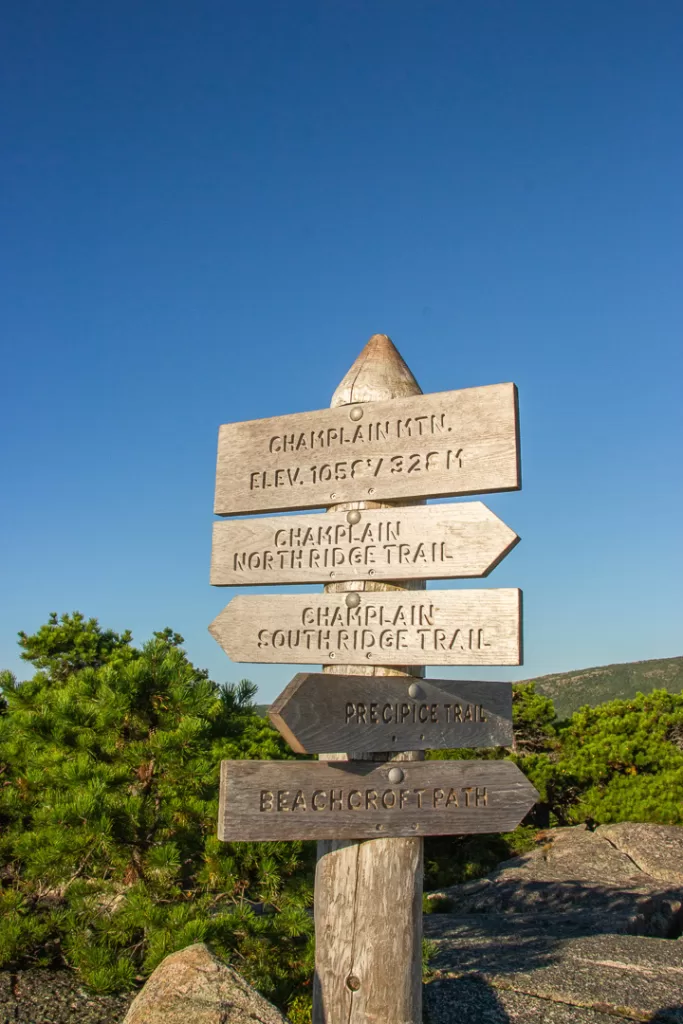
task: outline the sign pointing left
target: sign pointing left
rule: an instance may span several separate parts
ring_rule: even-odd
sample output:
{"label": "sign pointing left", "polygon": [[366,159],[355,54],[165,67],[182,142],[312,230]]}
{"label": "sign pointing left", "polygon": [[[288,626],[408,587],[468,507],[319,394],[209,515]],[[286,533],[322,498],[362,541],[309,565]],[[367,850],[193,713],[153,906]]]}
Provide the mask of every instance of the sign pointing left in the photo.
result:
{"label": "sign pointing left", "polygon": [[412,591],[236,596],[210,625],[209,630],[233,661],[304,664],[317,663],[399,665],[521,665],[521,590],[504,589]]}
{"label": "sign pointing left", "polygon": [[268,716],[295,752],[318,753],[328,751],[366,752],[511,746],[513,741],[512,710],[512,684],[504,682],[420,679],[397,676],[378,677],[313,674],[298,674],[270,707]]}

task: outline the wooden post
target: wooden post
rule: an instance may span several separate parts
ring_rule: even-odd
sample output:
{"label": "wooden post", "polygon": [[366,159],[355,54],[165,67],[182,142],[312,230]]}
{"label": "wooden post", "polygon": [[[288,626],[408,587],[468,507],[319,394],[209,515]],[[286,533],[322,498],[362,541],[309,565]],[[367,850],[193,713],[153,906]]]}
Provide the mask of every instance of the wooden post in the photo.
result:
{"label": "wooden post", "polygon": [[[423,838],[383,838],[367,840],[329,840],[319,841],[315,885],[316,965],[313,1000],[313,1024],[422,1024],[421,978],[423,853]],[[388,336],[373,335],[335,392],[331,407],[351,405],[350,420],[362,423],[362,412],[355,408],[361,403],[422,394],[420,387]],[[324,673],[375,676],[424,676],[424,666],[387,667],[365,665],[325,665]],[[409,590],[425,589],[425,582],[379,583],[370,580],[325,584],[326,592]],[[422,751],[365,754],[349,752],[319,755],[321,760],[421,760]],[[327,511],[359,510],[422,502],[384,503],[369,501],[338,504]]]}

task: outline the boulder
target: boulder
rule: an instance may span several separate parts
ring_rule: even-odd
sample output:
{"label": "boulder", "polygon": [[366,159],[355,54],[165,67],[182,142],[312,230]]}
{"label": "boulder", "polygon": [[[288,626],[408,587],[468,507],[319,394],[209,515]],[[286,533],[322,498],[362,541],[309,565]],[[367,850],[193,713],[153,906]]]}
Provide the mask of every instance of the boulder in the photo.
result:
{"label": "boulder", "polygon": [[166,957],[153,973],[130,1007],[123,1024],[216,1024],[287,1024],[287,1020],[277,1009],[250,986],[238,973],[215,957],[203,943],[197,943]]}
{"label": "boulder", "polygon": [[[581,825],[571,828],[559,828],[539,833],[536,848],[528,853],[503,863],[487,877],[428,894],[428,899],[441,901],[450,914],[461,916],[515,914],[519,927],[529,915],[531,927],[588,933],[609,931],[663,938],[675,937],[680,934],[683,915],[683,884],[650,875],[603,833],[605,826],[593,832]],[[646,826],[669,834],[669,827]],[[427,931],[438,925],[427,924]]]}
{"label": "boulder", "polygon": [[620,852],[629,857],[637,868],[654,879],[683,886],[683,828],[676,826],[667,826],[626,822],[600,826],[596,830],[595,835],[606,840]]}

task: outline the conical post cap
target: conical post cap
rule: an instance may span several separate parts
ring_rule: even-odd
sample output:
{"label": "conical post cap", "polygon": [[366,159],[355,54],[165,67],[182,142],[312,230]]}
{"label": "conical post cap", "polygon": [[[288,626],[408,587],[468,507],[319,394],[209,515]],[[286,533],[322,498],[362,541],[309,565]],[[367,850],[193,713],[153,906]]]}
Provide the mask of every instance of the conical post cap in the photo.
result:
{"label": "conical post cap", "polygon": [[371,337],[362,351],[336,389],[331,401],[331,407],[373,401],[377,401],[422,394],[422,390],[405,362],[389,337],[383,334],[376,334]]}

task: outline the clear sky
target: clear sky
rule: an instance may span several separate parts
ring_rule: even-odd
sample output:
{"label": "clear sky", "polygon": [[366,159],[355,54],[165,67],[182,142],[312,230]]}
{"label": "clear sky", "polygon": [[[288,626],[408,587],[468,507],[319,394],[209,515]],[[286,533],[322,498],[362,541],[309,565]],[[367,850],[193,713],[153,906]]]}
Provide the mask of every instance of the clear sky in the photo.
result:
{"label": "clear sky", "polygon": [[679,2],[331,0],[165,3],[18,0],[5,6],[0,46],[2,86],[2,374],[0,664],[24,675],[15,632],[37,628],[51,611],[79,610],[142,641],[167,624],[184,635],[190,657],[220,681],[251,677],[270,701],[297,670],[289,666],[232,665],[206,630],[233,592],[208,586],[216,434],[219,423],[321,408],[372,332],[389,333],[426,392],[515,380],[520,390],[524,490],[484,499],[523,539],[483,585],[524,588],[526,665],[519,669],[432,669],[430,674],[512,679],[594,665],[683,654],[682,577],[683,7]]}

